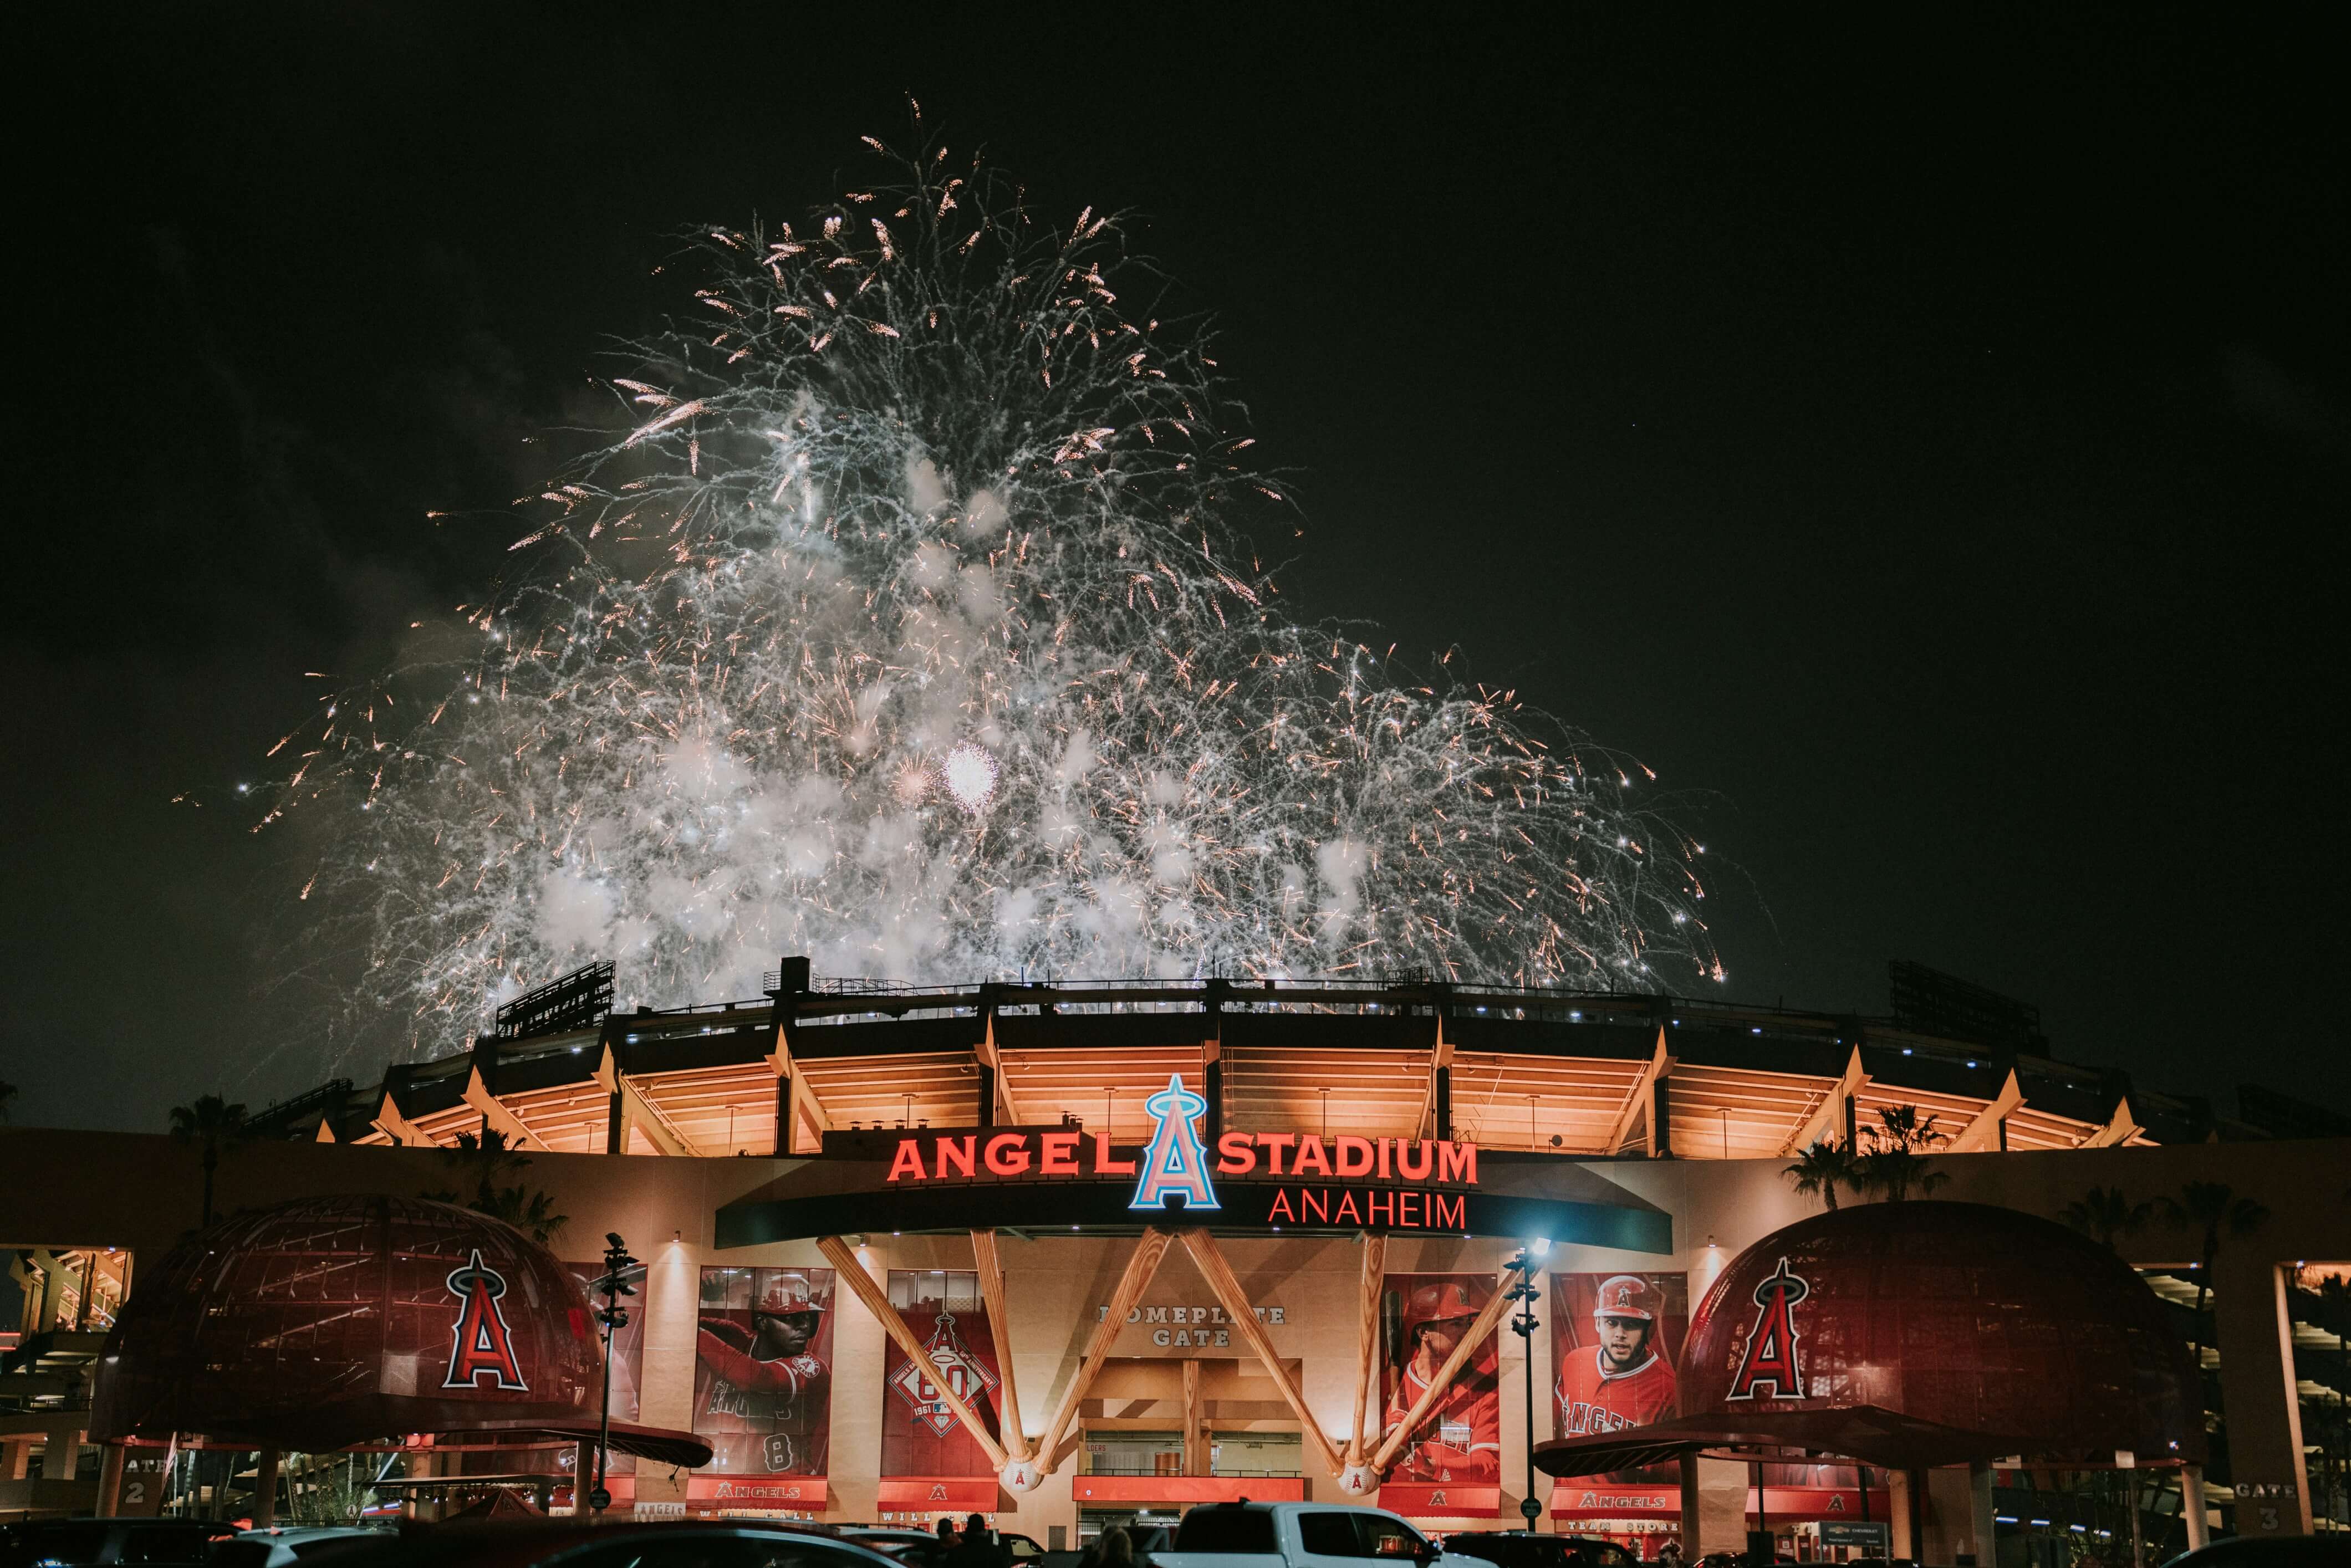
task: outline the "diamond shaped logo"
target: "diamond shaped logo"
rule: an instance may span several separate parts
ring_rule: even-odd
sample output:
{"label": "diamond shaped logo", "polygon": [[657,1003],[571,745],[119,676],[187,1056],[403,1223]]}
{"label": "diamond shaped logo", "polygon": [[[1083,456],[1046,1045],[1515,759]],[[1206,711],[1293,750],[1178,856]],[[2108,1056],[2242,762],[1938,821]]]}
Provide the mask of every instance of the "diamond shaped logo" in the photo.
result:
{"label": "diamond shaped logo", "polygon": [[[978,1408],[981,1396],[999,1385],[998,1374],[967,1352],[956,1332],[953,1314],[942,1312],[925,1350],[957,1398]],[[911,1420],[917,1426],[927,1424],[936,1435],[945,1436],[956,1426],[956,1416],[915,1362],[909,1358],[889,1380],[892,1391],[911,1408]]]}

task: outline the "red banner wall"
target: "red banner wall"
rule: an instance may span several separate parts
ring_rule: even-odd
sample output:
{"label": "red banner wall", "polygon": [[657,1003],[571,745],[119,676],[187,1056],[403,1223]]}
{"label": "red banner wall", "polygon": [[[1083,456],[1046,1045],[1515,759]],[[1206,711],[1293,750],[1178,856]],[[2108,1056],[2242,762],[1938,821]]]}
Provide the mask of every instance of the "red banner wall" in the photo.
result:
{"label": "red banner wall", "polygon": [[[890,1300],[962,1399],[975,1409],[992,1436],[999,1435],[1001,1380],[989,1322],[975,1270],[891,1270],[886,1281]],[[885,1478],[989,1478],[989,1500],[980,1511],[993,1511],[995,1466],[894,1339],[885,1341],[882,1401],[881,1475]]]}

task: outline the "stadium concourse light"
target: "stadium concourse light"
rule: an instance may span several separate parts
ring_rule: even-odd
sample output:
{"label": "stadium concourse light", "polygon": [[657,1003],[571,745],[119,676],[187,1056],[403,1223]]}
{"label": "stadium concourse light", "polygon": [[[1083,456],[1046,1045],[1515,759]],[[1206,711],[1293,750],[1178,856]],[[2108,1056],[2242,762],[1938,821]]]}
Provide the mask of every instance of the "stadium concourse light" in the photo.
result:
{"label": "stadium concourse light", "polygon": [[595,1313],[603,1329],[601,1406],[593,1490],[580,1497],[580,1477],[574,1476],[575,1516],[580,1512],[582,1501],[592,1514],[601,1515],[611,1504],[608,1487],[611,1368],[614,1329],[628,1324],[628,1310],[619,1304],[619,1298],[638,1293],[628,1281],[643,1276],[643,1265],[627,1252],[623,1239],[617,1232],[608,1232],[603,1275],[588,1286],[590,1294],[600,1294],[605,1299]]}
{"label": "stadium concourse light", "polygon": [[1505,1297],[1519,1304],[1517,1314],[1510,1320],[1510,1326],[1522,1339],[1522,1364],[1525,1380],[1525,1411],[1528,1423],[1526,1487],[1520,1508],[1527,1531],[1533,1531],[1541,1509],[1535,1494],[1534,1440],[1531,1343],[1532,1333],[1540,1324],[1533,1313],[1533,1302],[1541,1297],[1532,1284],[1533,1261],[1548,1250],[1550,1244],[1548,1239],[1535,1239],[1527,1243],[1507,1265],[1517,1280]]}

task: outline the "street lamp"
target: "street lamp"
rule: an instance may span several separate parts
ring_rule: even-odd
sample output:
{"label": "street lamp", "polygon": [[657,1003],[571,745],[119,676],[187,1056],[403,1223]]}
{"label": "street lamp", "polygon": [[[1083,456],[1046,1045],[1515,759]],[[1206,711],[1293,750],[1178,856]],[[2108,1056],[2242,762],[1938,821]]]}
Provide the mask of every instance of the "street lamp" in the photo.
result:
{"label": "street lamp", "polygon": [[[607,1233],[608,1246],[603,1255],[604,1273],[589,1286],[590,1292],[603,1296],[603,1305],[597,1310],[597,1317],[603,1329],[602,1386],[594,1489],[586,1495],[589,1509],[600,1514],[610,1506],[611,1497],[606,1484],[609,1452],[611,1377],[613,1330],[629,1322],[627,1310],[619,1304],[618,1297],[637,1294],[633,1287],[625,1281],[632,1271],[642,1274],[643,1265],[628,1252],[619,1233]],[[578,1490],[579,1478],[575,1478],[575,1494]]]}
{"label": "street lamp", "polygon": [[1522,1248],[1508,1265],[1517,1277],[1517,1282],[1505,1294],[1506,1299],[1518,1304],[1517,1313],[1509,1320],[1510,1328],[1521,1337],[1526,1412],[1526,1484],[1520,1508],[1528,1531],[1533,1531],[1541,1509],[1535,1494],[1533,1370],[1531,1338],[1540,1324],[1533,1312],[1533,1303],[1541,1298],[1531,1281],[1534,1261],[1549,1249],[1550,1241],[1538,1238]]}

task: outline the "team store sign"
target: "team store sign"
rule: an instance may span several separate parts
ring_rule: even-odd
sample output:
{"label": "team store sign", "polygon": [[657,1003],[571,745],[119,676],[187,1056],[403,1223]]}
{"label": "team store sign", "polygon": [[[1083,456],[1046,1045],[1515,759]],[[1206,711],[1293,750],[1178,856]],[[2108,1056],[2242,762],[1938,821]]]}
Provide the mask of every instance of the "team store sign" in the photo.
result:
{"label": "team store sign", "polygon": [[1215,1178],[1222,1176],[1248,1186],[1267,1223],[1462,1230],[1467,1227],[1466,1197],[1440,1189],[1478,1184],[1478,1146],[1452,1141],[1274,1132],[1221,1134],[1212,1158],[1194,1124],[1207,1109],[1206,1100],[1172,1074],[1167,1086],[1144,1103],[1155,1122],[1149,1144],[1134,1158],[1119,1158],[1108,1134],[1071,1129],[1015,1131],[900,1139],[884,1180],[896,1186],[990,1180],[1135,1180],[1129,1210],[1222,1213]]}

